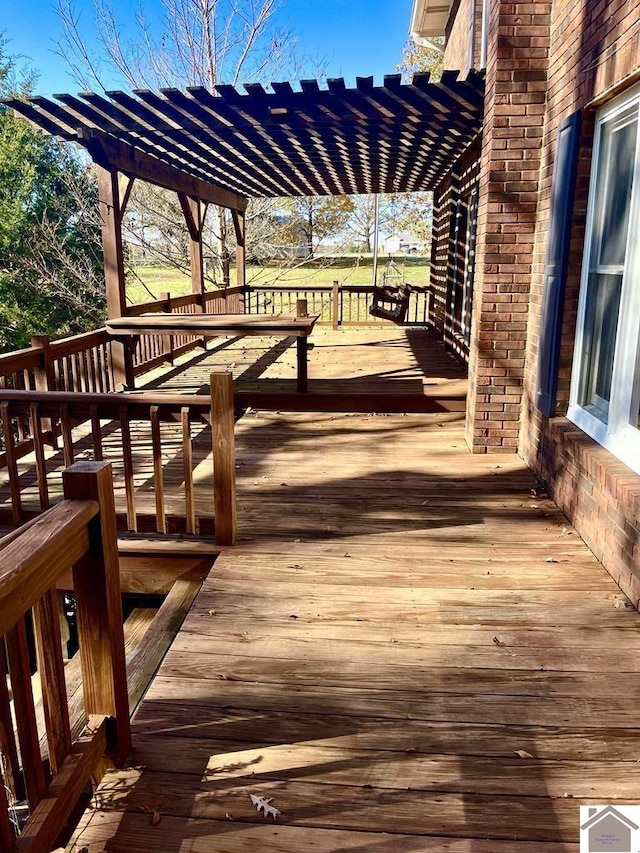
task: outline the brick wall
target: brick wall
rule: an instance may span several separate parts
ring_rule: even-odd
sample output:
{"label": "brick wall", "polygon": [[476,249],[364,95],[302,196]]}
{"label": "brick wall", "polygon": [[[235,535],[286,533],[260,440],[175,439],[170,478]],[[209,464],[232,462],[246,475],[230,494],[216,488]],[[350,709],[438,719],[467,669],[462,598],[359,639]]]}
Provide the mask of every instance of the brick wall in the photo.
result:
{"label": "brick wall", "polygon": [[[640,78],[640,1],[557,0],[553,5],[549,54],[548,85],[538,187],[537,218],[531,277],[520,449],[524,457],[550,489],[551,494],[610,573],[637,606],[640,588],[639,515],[640,478],[561,416],[567,411],[581,270],[595,112],[593,108],[605,102]],[[563,325],[556,418],[549,422],[533,408],[552,172],[558,127],[564,118],[578,109],[584,111]]]}
{"label": "brick wall", "polygon": [[470,53],[470,47],[469,43],[470,31],[469,25],[471,0],[460,0],[457,8],[452,10],[447,29],[446,42],[444,57],[444,68],[459,70],[464,78],[470,67],[469,57]]}
{"label": "brick wall", "polygon": [[516,452],[519,442],[521,409],[523,397],[529,292],[533,265],[539,176],[546,93],[551,2],[515,3],[492,0],[490,7],[484,130],[480,172],[479,222],[473,313],[474,330],[470,352],[470,374],[466,431],[468,444],[474,452]]}
{"label": "brick wall", "polygon": [[464,360],[469,359],[467,346],[457,333],[451,313],[452,289],[463,287],[465,253],[464,234],[455,240],[455,216],[458,200],[466,201],[477,182],[480,165],[481,137],[467,150],[434,192],[434,206],[430,280],[432,291],[430,319],[441,333],[446,346]]}

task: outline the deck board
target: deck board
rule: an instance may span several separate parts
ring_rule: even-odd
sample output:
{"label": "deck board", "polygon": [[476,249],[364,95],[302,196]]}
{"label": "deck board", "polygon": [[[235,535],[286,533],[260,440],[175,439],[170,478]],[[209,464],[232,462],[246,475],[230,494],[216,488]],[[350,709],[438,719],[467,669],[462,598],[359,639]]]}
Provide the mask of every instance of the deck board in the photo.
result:
{"label": "deck board", "polygon": [[[189,853],[339,853],[578,853],[580,803],[636,803],[640,790],[638,731],[640,618],[517,457],[471,455],[465,448],[462,417],[414,414],[381,416],[252,412],[236,424],[240,542],[219,556],[134,719],[132,767],[108,774],[75,836],[75,850]],[[270,797],[281,813],[275,824],[257,813],[248,794]],[[160,823],[151,827],[149,810],[161,813]]]}

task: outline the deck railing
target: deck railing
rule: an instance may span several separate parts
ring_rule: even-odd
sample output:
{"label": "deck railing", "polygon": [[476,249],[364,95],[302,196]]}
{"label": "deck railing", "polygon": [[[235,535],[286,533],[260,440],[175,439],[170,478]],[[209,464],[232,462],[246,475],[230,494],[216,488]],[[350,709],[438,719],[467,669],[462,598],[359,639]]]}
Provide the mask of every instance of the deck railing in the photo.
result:
{"label": "deck railing", "polygon": [[[235,478],[233,432],[233,389],[231,373],[211,374],[211,396],[156,393],[122,394],[103,394],[0,390],[0,413],[5,449],[0,460],[7,468],[11,507],[9,511],[0,508],[0,522],[17,525],[39,512],[47,509],[56,496],[51,494],[52,486],[59,491],[59,460],[48,460],[45,445],[52,444],[52,432],[60,431],[64,466],[71,466],[78,451],[100,461],[106,456],[114,462],[117,488],[123,491],[126,511],[118,514],[118,525],[126,530],[165,533],[214,534],[219,545],[233,542],[235,527]],[[213,449],[213,471],[210,463],[198,471],[198,486],[211,494],[215,512],[197,515],[194,487],[194,469]],[[32,476],[20,476],[18,460],[26,455],[25,441],[33,451]],[[24,498],[37,484],[37,505],[26,508]],[[171,469],[171,506],[167,507],[166,470]],[[195,453],[192,432],[194,424],[198,424],[199,454]],[[153,495],[152,505],[138,506],[142,497]],[[73,434],[73,430],[84,423],[84,437]],[[18,424],[22,425],[24,438],[20,438]],[[210,424],[211,437],[204,435]]]}
{"label": "deck railing", "polygon": [[[305,299],[310,313],[321,315],[317,323],[337,327],[343,326],[383,326],[390,321],[371,316],[369,311],[373,303],[373,286],[345,285],[335,282],[334,284],[302,287],[290,285],[276,286],[247,286],[245,299],[248,313],[262,314],[281,313],[295,313],[297,300]],[[427,286],[416,285],[411,288],[408,312],[403,324],[424,326],[429,324],[430,298],[431,289]]]}
{"label": "deck railing", "polygon": [[[78,463],[64,472],[64,500],[32,522],[0,540],[0,635],[6,647],[10,684],[9,692],[4,654],[0,654],[0,750],[4,759],[0,769],[0,849],[4,851],[50,851],[89,779],[99,777],[106,754],[120,764],[130,751],[130,731],[121,600],[111,469],[107,463]],[[73,745],[65,679],[56,588],[57,581],[73,567],[85,715],[89,720],[82,736]],[[41,753],[25,620],[31,612],[46,734],[46,755]],[[30,816],[23,827],[18,826],[16,806],[26,799]]]}
{"label": "deck railing", "polygon": [[[218,314],[229,313],[244,313],[244,287],[233,287],[216,291],[173,297],[168,293],[163,293],[160,299],[128,307],[126,314],[130,316],[138,316],[142,314],[161,312],[179,314],[196,314],[201,312]],[[151,335],[141,335],[138,339],[133,358],[133,371],[136,376],[167,361],[173,363],[175,358],[199,346],[205,346],[202,338],[186,335],[165,336]]]}

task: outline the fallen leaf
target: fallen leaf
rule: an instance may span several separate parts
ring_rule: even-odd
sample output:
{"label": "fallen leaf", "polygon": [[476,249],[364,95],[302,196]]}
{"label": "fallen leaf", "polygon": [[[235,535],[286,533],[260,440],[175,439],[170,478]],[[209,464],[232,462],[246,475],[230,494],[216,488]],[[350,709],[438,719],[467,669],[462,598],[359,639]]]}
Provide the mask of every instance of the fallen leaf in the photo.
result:
{"label": "fallen leaf", "polygon": [[225,815],[225,819],[231,821],[235,820],[234,819],[232,815],[230,813],[226,812]]}
{"label": "fallen leaf", "polygon": [[298,619],[298,616],[294,614],[292,614],[288,617],[291,619],[295,619],[294,620]]}
{"label": "fallen leaf", "polygon": [[151,826],[157,826],[161,821],[161,815],[158,811],[154,812],[151,818],[150,823]]}
{"label": "fallen leaf", "polygon": [[265,818],[272,815],[274,822],[281,812],[275,807],[270,805],[273,798],[267,799],[257,795],[249,794],[251,801],[256,807],[258,812],[262,810]]}
{"label": "fallen leaf", "polygon": [[551,557],[547,557],[546,560],[547,563],[556,563],[558,562],[555,558]]}
{"label": "fallen leaf", "polygon": [[209,609],[208,612],[208,616],[210,617],[217,614],[215,609]]}
{"label": "fallen leaf", "polygon": [[501,641],[496,637],[498,636],[494,636],[493,641],[494,644],[499,647],[505,647],[505,643]]}
{"label": "fallen leaf", "polygon": [[515,754],[520,758],[525,759],[533,759],[534,757],[532,754],[524,750],[514,750]]}

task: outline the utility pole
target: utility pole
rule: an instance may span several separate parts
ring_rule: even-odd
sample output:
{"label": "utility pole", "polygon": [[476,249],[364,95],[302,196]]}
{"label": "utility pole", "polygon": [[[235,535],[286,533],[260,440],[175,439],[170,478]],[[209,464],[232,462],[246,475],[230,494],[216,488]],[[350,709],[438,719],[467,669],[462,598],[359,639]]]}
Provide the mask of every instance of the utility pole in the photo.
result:
{"label": "utility pole", "polygon": [[379,230],[379,194],[376,192],[374,202],[374,226],[373,257],[372,280],[372,286],[375,287],[377,283],[378,252]]}

